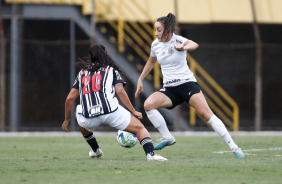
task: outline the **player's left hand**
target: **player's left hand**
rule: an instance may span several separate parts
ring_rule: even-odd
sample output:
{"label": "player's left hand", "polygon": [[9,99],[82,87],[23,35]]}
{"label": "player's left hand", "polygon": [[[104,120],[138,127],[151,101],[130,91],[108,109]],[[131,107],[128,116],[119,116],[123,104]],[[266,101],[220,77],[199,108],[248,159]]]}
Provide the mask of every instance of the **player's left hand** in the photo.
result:
{"label": "player's left hand", "polygon": [[178,44],[174,46],[176,50],[180,51],[184,51],[184,45],[182,44]]}
{"label": "player's left hand", "polygon": [[62,125],[62,129],[66,132],[69,132],[67,128],[70,121],[71,120],[65,120]]}

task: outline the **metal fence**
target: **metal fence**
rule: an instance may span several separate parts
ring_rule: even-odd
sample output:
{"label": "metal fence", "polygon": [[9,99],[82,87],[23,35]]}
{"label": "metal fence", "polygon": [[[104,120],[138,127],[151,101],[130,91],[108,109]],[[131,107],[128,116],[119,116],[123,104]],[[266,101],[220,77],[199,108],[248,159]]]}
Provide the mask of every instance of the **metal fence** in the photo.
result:
{"label": "metal fence", "polygon": [[[192,54],[201,66],[207,70],[208,72],[229,95],[239,104],[240,114],[240,130],[254,130],[255,102],[255,45],[249,45],[245,47],[234,47],[234,45],[225,46],[223,47],[217,46],[201,45],[203,46],[193,53]],[[282,128],[282,114],[280,113],[282,109],[282,98],[280,94],[282,94],[282,75],[281,71],[282,65],[282,47],[278,45],[270,45],[264,44],[262,51],[262,96],[262,129],[265,130],[269,129],[274,130]]]}
{"label": "metal fence", "polygon": [[[77,38],[74,45],[75,51],[71,53],[71,47],[73,43],[69,39],[69,32],[60,31],[54,40],[48,40],[48,36],[41,38],[31,31],[25,33],[31,35],[24,35],[22,39],[18,40],[11,40],[9,33],[9,21],[6,21],[6,36],[4,41],[5,49],[5,67],[4,71],[5,83],[5,130],[9,131],[11,127],[11,116],[19,116],[21,121],[17,122],[19,131],[30,130],[60,130],[61,123],[64,119],[64,109],[65,99],[70,89],[74,79],[70,77],[71,73],[70,59],[74,53],[75,59],[87,56],[87,51],[89,47],[89,41],[87,38],[79,40]],[[254,86],[255,76],[255,45],[236,46],[230,44],[218,45],[200,44],[200,48],[190,53],[197,61],[217,82],[238,104],[240,109],[240,130],[253,130],[254,124],[254,100],[255,90]],[[264,44],[262,52],[263,60],[262,70],[263,88],[263,130],[282,130],[282,74],[281,70],[282,66],[282,47],[278,44],[276,45]],[[12,41],[21,46],[19,69],[20,77],[19,97],[20,112],[15,114],[10,108],[11,92],[11,74],[11,57],[13,53],[11,46]],[[189,110],[187,106],[181,106],[186,112],[183,116],[187,116],[187,124],[189,120]],[[208,127],[200,120],[198,120],[195,129],[203,127]],[[146,116],[144,121],[147,127],[152,124],[147,123]],[[40,21],[32,26],[40,25]],[[77,35],[82,34],[77,29]],[[65,30],[69,30],[68,26]]]}
{"label": "metal fence", "polygon": [[[58,130],[58,128],[64,119],[64,105],[65,99],[71,87],[71,85],[74,79],[70,79],[70,42],[42,41],[19,41],[22,46],[21,59],[21,76],[19,84],[21,85],[20,90],[21,109],[20,114],[18,114],[20,122],[16,123],[20,126],[19,130]],[[7,63],[6,76],[6,101],[6,118],[6,130],[10,129],[10,124],[12,114],[8,111],[11,97],[10,86],[10,75],[9,54],[7,54],[6,63]],[[80,57],[87,56],[87,51],[90,43],[86,42],[81,44],[76,44],[75,55]],[[8,40],[6,48],[10,48],[10,44]]]}

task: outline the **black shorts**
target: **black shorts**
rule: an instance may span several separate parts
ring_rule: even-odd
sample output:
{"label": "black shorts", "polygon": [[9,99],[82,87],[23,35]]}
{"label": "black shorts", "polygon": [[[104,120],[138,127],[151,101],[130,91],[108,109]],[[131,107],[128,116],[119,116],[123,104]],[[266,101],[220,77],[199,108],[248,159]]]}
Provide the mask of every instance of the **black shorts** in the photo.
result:
{"label": "black shorts", "polygon": [[166,109],[172,109],[176,106],[184,102],[187,102],[189,105],[189,101],[192,95],[200,92],[200,88],[197,82],[188,82],[178,86],[172,87],[166,87],[159,90],[159,92],[163,93],[164,94],[171,99],[173,105],[171,105],[173,106]]}

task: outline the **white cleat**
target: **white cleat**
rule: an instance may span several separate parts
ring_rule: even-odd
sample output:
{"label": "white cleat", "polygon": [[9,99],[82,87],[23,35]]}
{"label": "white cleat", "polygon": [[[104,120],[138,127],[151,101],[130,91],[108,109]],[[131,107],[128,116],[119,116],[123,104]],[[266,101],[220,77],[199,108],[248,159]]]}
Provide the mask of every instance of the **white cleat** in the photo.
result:
{"label": "white cleat", "polygon": [[167,159],[157,154],[155,154],[152,156],[151,154],[147,154],[147,160],[150,161],[167,161]]}
{"label": "white cleat", "polygon": [[103,156],[103,153],[101,149],[99,147],[95,153],[92,149],[91,149],[89,153],[89,157],[92,158],[99,158]]}

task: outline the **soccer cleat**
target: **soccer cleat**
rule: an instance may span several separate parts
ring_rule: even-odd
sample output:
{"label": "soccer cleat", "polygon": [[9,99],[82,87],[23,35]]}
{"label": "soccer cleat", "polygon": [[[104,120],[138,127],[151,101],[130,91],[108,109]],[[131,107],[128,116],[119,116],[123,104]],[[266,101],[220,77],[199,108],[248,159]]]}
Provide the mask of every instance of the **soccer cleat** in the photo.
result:
{"label": "soccer cleat", "polygon": [[245,158],[245,154],[242,152],[241,148],[236,148],[232,149],[232,151],[237,158]]}
{"label": "soccer cleat", "polygon": [[99,147],[95,153],[92,149],[91,149],[89,153],[89,157],[92,158],[99,158],[103,156],[103,153],[101,149]]}
{"label": "soccer cleat", "polygon": [[167,146],[170,146],[176,143],[175,138],[174,137],[170,138],[161,138],[157,140],[157,141],[161,142],[159,143],[155,146],[154,145],[154,150],[160,150]]}
{"label": "soccer cleat", "polygon": [[151,154],[147,154],[147,160],[150,161],[167,161],[167,159],[157,154],[155,154],[152,156]]}

